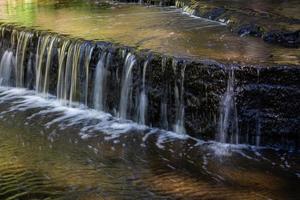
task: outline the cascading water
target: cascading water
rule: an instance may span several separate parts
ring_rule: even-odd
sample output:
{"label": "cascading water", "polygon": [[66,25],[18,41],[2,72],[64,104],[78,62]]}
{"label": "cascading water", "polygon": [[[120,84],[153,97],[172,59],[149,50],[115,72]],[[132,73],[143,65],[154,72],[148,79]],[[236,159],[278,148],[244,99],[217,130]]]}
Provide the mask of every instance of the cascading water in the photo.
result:
{"label": "cascading water", "polygon": [[38,43],[36,57],[36,79],[35,90],[39,93],[43,92],[43,79],[44,81],[43,73],[44,59],[49,41],[50,41],[51,37],[52,36],[48,35],[44,37],[40,37]]}
{"label": "cascading water", "polygon": [[100,58],[97,64],[96,68],[96,72],[94,82],[94,87],[93,104],[95,109],[103,111],[105,110],[105,103],[104,105],[105,99],[105,89],[106,83],[105,85],[107,72],[106,66],[107,58],[107,52],[101,52]]}
{"label": "cascading water", "polygon": [[[177,80],[175,80],[175,85],[174,89],[176,110],[176,115],[175,119],[176,125],[175,123],[173,129],[176,133],[180,133],[185,134],[184,119],[184,78],[186,65],[184,64],[180,72],[179,86],[178,88]],[[174,59],[172,64],[174,72],[176,73],[178,64],[176,60],[175,61]]]}
{"label": "cascading water", "polygon": [[[94,52],[100,52],[95,64],[93,53],[97,45],[90,42],[85,42],[61,37],[55,34],[41,34],[38,38],[36,51],[32,52],[28,48],[28,42],[33,38],[30,32],[23,31],[19,34],[16,30],[12,36],[11,41],[12,45],[16,43],[18,57],[14,58],[13,51],[8,50],[3,54],[1,62],[1,71],[2,85],[8,85],[11,71],[14,67],[14,62],[18,63],[16,77],[14,81],[19,83],[20,86],[27,82],[20,77],[27,78],[20,70],[27,71],[26,67],[35,64],[36,69],[31,72],[35,77],[35,89],[37,93],[42,93],[46,98],[49,93],[53,92],[53,84],[55,87],[55,94],[62,104],[68,106],[82,105],[89,106],[87,102],[91,102],[91,106],[97,110],[111,112],[113,108],[119,105],[119,111],[117,116],[124,119],[131,119],[133,113],[136,113],[138,123],[143,124],[152,124],[152,120],[148,123],[147,118],[148,108],[149,104],[148,100],[146,74],[150,60],[146,60],[141,68],[141,83],[140,92],[134,92],[133,87],[134,82],[133,77],[134,67],[138,64],[136,56],[130,51],[122,49],[121,55],[124,63],[117,68],[111,67],[108,60],[115,59],[108,50],[102,47]],[[185,90],[184,85],[186,64],[179,64],[174,58],[173,63],[173,69],[175,76],[174,82],[167,80],[167,58],[163,57],[161,61],[161,71],[163,78],[161,87],[162,91],[159,95],[158,109],[160,110],[159,119],[159,126],[164,129],[184,134],[185,132],[185,107],[184,96]],[[228,81],[227,89],[222,101],[219,134],[220,132],[220,141],[227,142],[228,138],[230,119],[235,111],[233,91],[234,73],[231,69]],[[174,115],[174,119],[169,119],[167,112],[173,110],[168,102],[170,96],[174,96]],[[115,95],[110,95],[108,89],[120,94],[119,102]],[[25,56],[35,53],[35,62]],[[121,77],[119,79],[119,71],[122,70]],[[51,74],[55,67],[57,72]],[[174,87],[174,95],[170,88]],[[93,61],[94,68],[90,65]],[[90,90],[94,93],[89,94]]]}
{"label": "cascading water", "polygon": [[52,57],[54,49],[53,50],[54,44],[55,43],[57,39],[58,38],[54,37],[50,40],[50,43],[48,49],[45,69],[45,73],[44,77],[43,90],[42,89],[43,94],[47,94],[48,93],[49,81],[49,73],[51,65],[52,61],[53,63],[53,59]]}
{"label": "cascading water", "polygon": [[228,142],[237,144],[239,143],[239,139],[238,122],[236,105],[235,98],[235,94],[234,83],[235,79],[234,74],[234,69],[230,67],[227,83],[227,88],[225,94],[223,95],[221,100],[219,114],[220,114],[219,119],[218,137],[217,140],[223,143],[224,143]]}
{"label": "cascading water", "polygon": [[[278,110],[274,108],[266,110],[264,103],[253,98],[252,92],[262,92],[253,85],[282,92],[286,95],[275,100],[281,108],[287,96],[296,98],[297,90],[286,83],[285,89],[263,85],[259,82],[255,83],[248,79],[249,83],[238,82],[243,85],[242,90],[235,90],[235,83],[235,73],[234,69],[228,69],[227,86],[220,102],[217,96],[223,88],[222,80],[224,80],[223,65],[209,62],[175,62],[176,59],[151,52],[143,51],[138,53],[131,49],[106,42],[97,42],[71,38],[57,34],[48,32],[29,30],[23,27],[17,27],[6,25],[0,25],[0,82],[1,86],[25,87],[44,97],[53,99],[54,95],[65,106],[85,108],[90,107],[113,114],[115,116],[125,119],[135,120],[139,123],[181,133],[187,132],[201,138],[203,132],[209,138],[213,137],[213,131],[217,129],[216,134],[216,139],[221,142],[227,142],[234,143],[247,142],[258,145],[264,145],[267,141],[265,135],[266,127],[270,127],[270,121],[266,121],[265,116],[273,116],[272,113],[284,114],[283,109]],[[236,98],[235,92],[239,92],[239,107],[245,106],[239,112],[239,120],[237,117]],[[239,76],[249,76],[253,71],[239,70]],[[274,73],[286,73],[286,70],[280,70],[266,69]],[[245,97],[254,104],[244,106]],[[273,129],[279,130],[284,126],[282,123]],[[293,115],[290,120],[298,120]],[[173,60],[173,73],[171,66],[171,60]],[[252,114],[253,110],[257,113],[256,117]],[[296,92],[294,93],[286,93],[287,90]],[[239,128],[243,134],[239,137]],[[145,61],[150,56],[151,60]],[[267,95],[265,99],[271,99]]]}
{"label": "cascading water", "polygon": [[[79,88],[78,83],[79,85],[78,76],[78,70],[80,70],[81,58],[81,51],[83,51],[82,44],[80,41],[71,42],[73,41],[66,40],[63,44],[60,51],[58,60],[58,66],[57,89],[57,98],[60,99],[63,104],[68,105],[72,105],[76,101],[80,102],[80,99],[77,94]],[[85,75],[88,76],[88,73],[85,72]],[[87,93],[84,90],[83,93]],[[84,100],[85,103],[88,100]],[[87,65],[86,63],[83,64]]]}
{"label": "cascading water", "polygon": [[65,81],[65,76],[66,72],[65,70],[67,54],[68,54],[68,51],[67,51],[71,43],[71,41],[70,40],[66,40],[64,41],[59,53],[58,77],[57,88],[57,94],[56,94],[58,99],[63,99],[64,97]]}
{"label": "cascading water", "polygon": [[121,85],[122,85],[121,91],[120,102],[119,117],[125,119],[127,118],[127,112],[129,108],[130,110],[132,103],[132,70],[134,66],[136,63],[136,59],[134,55],[130,53],[128,53],[126,57],[123,70],[122,79]]}
{"label": "cascading water", "polygon": [[9,50],[5,51],[2,57],[0,64],[0,85],[3,86],[11,86],[10,81],[11,77],[11,73],[14,66],[14,59],[13,52]]}
{"label": "cascading water", "polygon": [[76,93],[78,88],[77,83],[78,85],[78,76],[77,78],[79,68],[80,60],[81,45],[83,45],[79,42],[78,41],[75,45],[74,50],[72,61],[72,73],[71,77],[70,94],[69,102],[70,106],[73,102],[79,101],[79,99],[76,99]]}
{"label": "cascading water", "polygon": [[145,124],[146,120],[146,116],[147,110],[148,101],[146,91],[146,72],[149,61],[147,60],[146,60],[143,66],[142,79],[142,90],[140,94],[139,101],[139,105],[138,122],[141,124]]}
{"label": "cascading water", "polygon": [[16,80],[16,86],[19,87],[24,87],[24,79],[25,63],[24,65],[26,51],[29,41],[32,36],[32,33],[28,32],[21,31],[18,36],[17,46],[16,53],[16,59],[15,57],[16,63],[16,70],[15,68],[16,76],[15,74]]}
{"label": "cascading water", "polygon": [[[168,130],[169,126],[168,123],[168,117],[167,98],[167,87],[165,83],[164,87],[163,92],[161,99],[160,112],[160,126],[165,129]],[[164,73],[166,69],[166,62],[167,62],[166,58],[162,58],[162,72]]]}
{"label": "cascading water", "polygon": [[89,76],[90,64],[92,56],[92,54],[94,50],[94,46],[86,45],[84,59],[84,70],[83,68],[84,74],[84,84],[83,88],[84,90],[83,95],[84,95],[81,101],[83,102],[85,106],[88,106],[88,102],[89,88]]}

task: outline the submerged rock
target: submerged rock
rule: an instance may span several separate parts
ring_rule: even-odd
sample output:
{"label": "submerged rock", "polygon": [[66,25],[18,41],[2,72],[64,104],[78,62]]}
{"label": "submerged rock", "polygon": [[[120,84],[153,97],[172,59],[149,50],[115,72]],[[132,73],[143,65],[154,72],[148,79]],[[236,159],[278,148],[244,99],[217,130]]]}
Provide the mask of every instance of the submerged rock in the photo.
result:
{"label": "submerged rock", "polygon": [[[299,44],[300,20],[295,12],[295,18],[290,16],[292,13],[288,15],[282,11],[282,13],[278,11],[276,12],[272,11],[272,8],[275,9],[278,3],[278,6],[289,5],[290,2],[284,2],[280,4],[280,2],[269,2],[265,3],[261,1],[245,3],[244,1],[224,2],[204,0],[205,1],[195,0],[180,0],[176,2],[176,6],[183,9],[193,15],[206,18],[228,24],[229,29],[238,34],[243,36],[247,35],[261,38],[266,42],[293,48],[299,48]],[[300,4],[296,4],[300,8]]]}

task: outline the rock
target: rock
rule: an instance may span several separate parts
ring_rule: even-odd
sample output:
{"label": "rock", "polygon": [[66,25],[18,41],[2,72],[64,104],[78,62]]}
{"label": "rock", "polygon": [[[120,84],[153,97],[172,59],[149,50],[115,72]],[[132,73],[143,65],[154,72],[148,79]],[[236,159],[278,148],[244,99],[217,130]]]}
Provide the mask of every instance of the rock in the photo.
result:
{"label": "rock", "polygon": [[242,36],[251,35],[249,36],[261,37],[262,35],[262,28],[257,25],[253,24],[246,24],[239,27],[238,32],[239,35]]}
{"label": "rock", "polygon": [[[73,39],[55,33],[58,39],[54,51],[51,63],[49,93],[56,95],[58,68],[57,54],[65,39],[69,39],[74,43],[78,42],[89,49],[93,48],[89,69],[90,78],[88,84],[89,95],[87,99],[87,105],[93,109],[93,96],[95,69],[98,62],[100,53],[104,51],[110,54],[107,67],[106,98],[105,112],[116,114],[120,101],[121,79],[123,75],[124,59],[125,53],[134,54],[137,62],[132,69],[132,90],[131,97],[133,106],[128,109],[128,118],[136,121],[142,82],[144,61],[149,60],[146,73],[146,87],[148,103],[147,116],[145,120],[147,125],[155,127],[162,127],[172,131],[176,122],[176,111],[178,107],[178,94],[183,93],[184,117],[184,125],[187,133],[192,136],[203,139],[215,139],[218,132],[220,113],[220,103],[226,91],[230,72],[234,69],[233,83],[234,97],[236,105],[236,112],[238,123],[239,143],[255,144],[257,135],[262,139],[260,145],[279,145],[283,146],[287,143],[292,144],[299,148],[300,100],[300,67],[293,65],[284,66],[273,64],[260,66],[254,65],[243,65],[228,63],[221,63],[209,60],[195,60],[184,58],[177,58],[149,51],[144,51],[108,42],[101,42]],[[15,54],[16,44],[12,45],[12,38],[20,31],[26,31],[34,34],[26,53],[25,65],[32,68],[29,75],[25,77],[26,87],[34,90],[35,74],[35,57],[39,38],[52,33],[7,25],[1,25],[0,38],[0,59],[6,50],[12,48]],[[77,75],[78,90],[74,98],[75,102],[81,100],[85,69],[80,65]],[[178,87],[182,79],[184,86],[183,90]],[[167,116],[166,123],[162,123],[163,116]],[[162,114],[162,104],[167,108]],[[229,129],[228,135],[232,134],[233,130]],[[182,69],[184,69],[184,80],[182,76]]]}
{"label": "rock", "polygon": [[224,8],[220,7],[221,8],[214,8],[203,15],[204,18],[208,18],[209,19],[214,20],[221,16],[221,15],[225,13],[226,10]]}
{"label": "rock", "polygon": [[288,32],[280,31],[276,30],[278,31],[272,31],[267,33],[263,36],[263,40],[269,43],[280,44],[287,47],[292,47],[299,48],[300,44],[300,30],[293,32]]}

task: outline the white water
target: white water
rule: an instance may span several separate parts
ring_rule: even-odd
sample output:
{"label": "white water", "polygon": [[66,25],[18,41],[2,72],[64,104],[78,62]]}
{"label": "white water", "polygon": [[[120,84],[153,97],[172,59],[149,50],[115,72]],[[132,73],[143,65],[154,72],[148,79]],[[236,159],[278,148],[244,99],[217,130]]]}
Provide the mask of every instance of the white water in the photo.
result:
{"label": "white water", "polygon": [[228,77],[227,86],[227,87],[226,91],[221,100],[219,114],[220,112],[219,121],[218,138],[216,139],[220,142],[224,143],[228,142],[238,144],[239,142],[238,124],[237,113],[236,105],[235,101],[234,80],[235,80],[234,75],[234,69],[230,69]]}
{"label": "white water", "polygon": [[44,81],[43,74],[43,66],[44,58],[46,53],[47,48],[46,48],[51,38],[50,35],[48,35],[44,37],[40,37],[38,43],[36,57],[36,81],[35,88],[37,92],[42,92],[43,90],[43,79]]}
{"label": "white water", "polygon": [[142,86],[142,90],[139,99],[139,113],[138,122],[141,124],[145,124],[146,120],[146,116],[147,110],[148,101],[146,91],[146,72],[148,64],[148,61],[145,61],[143,68]]}
{"label": "white water", "polygon": [[[184,77],[186,65],[185,65],[181,68],[180,75],[180,84],[178,88],[177,81],[175,78],[175,97],[176,109],[176,113],[175,124],[173,130],[177,133],[185,134],[186,132],[184,125],[184,111],[185,113],[184,106]],[[174,62],[173,60],[173,69],[175,73],[177,69],[177,62]]]}
{"label": "white water", "polygon": [[18,36],[18,37],[15,62],[16,62],[16,67],[15,71],[16,75],[16,86],[19,87],[23,87],[24,85],[24,74],[25,62],[24,64],[26,50],[30,39],[32,37],[32,33],[28,32],[21,31]]}
{"label": "white water", "polygon": [[[266,149],[262,147],[258,148],[250,145],[239,145],[219,143],[214,141],[205,141],[194,138],[185,134],[179,134],[174,132],[166,131],[160,129],[150,128],[146,126],[135,123],[129,120],[118,119],[106,113],[92,109],[84,109],[76,107],[65,106],[57,99],[54,96],[47,99],[42,96],[37,95],[35,91],[19,88],[14,88],[0,87],[0,105],[5,105],[5,107],[1,106],[0,119],[5,121],[5,116],[10,115],[20,112],[27,114],[25,125],[30,125],[36,123],[42,117],[49,117],[48,121],[44,124],[45,128],[51,128],[52,133],[56,135],[56,129],[64,130],[70,127],[79,127],[78,133],[82,139],[86,139],[97,136],[97,134],[102,134],[106,135],[103,139],[116,141],[122,135],[134,132],[137,134],[144,134],[141,145],[145,145],[148,138],[152,136],[156,137],[156,141],[155,143],[158,148],[165,149],[170,142],[177,141],[194,140],[195,144],[190,146],[190,150],[197,148],[204,149],[207,153],[202,156],[208,156],[214,158],[218,157],[222,162],[222,159],[234,155],[238,155],[250,160],[255,161],[263,160],[269,162],[273,162],[262,155],[260,151]],[[285,159],[278,159],[278,163],[272,163],[273,167],[275,165],[281,166]],[[283,169],[289,166],[283,165]]]}
{"label": "white water", "polygon": [[106,62],[107,54],[106,52],[102,52],[102,53],[96,67],[96,73],[94,81],[94,87],[93,104],[95,109],[97,110],[104,111],[105,109],[104,103],[105,101],[105,83],[107,71],[106,68]]}
{"label": "white water", "polygon": [[[168,114],[167,95],[167,90],[166,85],[164,89],[163,88],[163,93],[161,97],[160,114],[160,126],[164,129],[168,130],[169,128],[168,118]],[[165,57],[163,57],[162,60],[162,66],[161,64],[162,69],[162,73],[164,73],[166,69],[166,63],[167,61]]]}
{"label": "white water", "polygon": [[9,86],[10,84],[11,73],[14,66],[14,59],[13,52],[9,50],[8,50],[6,51],[5,51],[2,57],[0,64],[0,85],[3,86]]}
{"label": "white water", "polygon": [[65,40],[60,50],[59,55],[59,67],[58,74],[57,91],[57,98],[59,99],[63,99],[64,97],[65,81],[65,69],[67,54],[67,50],[71,42],[69,41],[71,40]]}
{"label": "white water", "polygon": [[85,71],[85,75],[84,92],[83,91],[84,95],[83,101],[86,107],[88,104],[89,87],[89,75],[90,63],[92,56],[92,52],[93,54],[94,47],[90,47],[88,44],[86,47],[85,54],[84,59],[85,57],[84,65]]}
{"label": "white water", "polygon": [[47,94],[48,93],[49,79],[49,73],[51,65],[53,52],[54,51],[53,48],[54,44],[57,39],[54,37],[53,37],[50,42],[47,54],[46,65],[44,80],[43,86],[43,90],[42,90],[44,94]]}
{"label": "white water", "polygon": [[121,91],[120,102],[119,117],[125,119],[127,118],[127,113],[128,107],[130,108],[132,104],[131,100],[132,96],[132,70],[134,66],[136,63],[136,59],[134,55],[130,53],[128,53],[126,57],[123,69],[123,72],[121,86],[122,87]]}

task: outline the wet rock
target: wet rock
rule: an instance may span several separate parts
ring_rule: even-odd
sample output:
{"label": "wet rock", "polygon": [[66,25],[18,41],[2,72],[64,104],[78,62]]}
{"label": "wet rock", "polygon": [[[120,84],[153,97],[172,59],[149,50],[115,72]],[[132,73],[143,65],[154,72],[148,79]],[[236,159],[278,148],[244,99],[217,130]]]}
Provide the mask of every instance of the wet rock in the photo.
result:
{"label": "wet rock", "polygon": [[251,24],[246,24],[239,27],[238,32],[239,35],[242,36],[251,35],[249,36],[261,37],[263,32],[261,27],[257,26],[259,25]]}
{"label": "wet rock", "polygon": [[300,30],[293,32],[276,31],[272,31],[265,34],[264,33],[263,40],[269,43],[280,44],[287,47],[292,47],[299,48],[300,44]]}
{"label": "wet rock", "polygon": [[219,17],[227,11],[223,8],[221,7],[219,8],[214,8],[211,10],[205,13],[202,17],[207,18],[213,20],[217,19]]}
{"label": "wet rock", "polygon": [[[237,4],[240,6],[229,5],[231,4],[216,1],[212,1],[186,0],[181,0],[176,2],[176,7],[183,8],[191,14],[220,22],[224,22],[228,24],[228,28],[232,31],[237,33],[242,36],[247,35],[262,38],[266,42],[279,45],[286,47],[299,48],[299,34],[300,30],[294,27],[299,27],[300,19],[295,18],[286,16],[282,14],[275,14],[271,12],[264,11],[260,11],[259,6],[257,10],[257,8],[253,8],[250,6],[244,6],[241,4]],[[273,3],[265,3],[268,5]]]}
{"label": "wet rock", "polygon": [[[118,45],[108,42],[100,42],[81,40],[70,38],[56,34],[59,42],[55,46],[51,64],[49,93],[56,95],[58,68],[58,50],[66,39],[76,42],[80,42],[86,47],[94,47],[89,66],[88,101],[88,106],[93,108],[93,97],[95,70],[100,54],[105,51],[110,55],[107,67],[107,74],[105,111],[116,115],[120,101],[120,92],[125,57],[128,52],[135,55],[136,63],[132,71],[132,79],[131,92],[132,107],[128,108],[128,119],[136,121],[141,90],[142,71],[145,60],[149,60],[149,65],[146,72],[146,89],[148,101],[146,124],[150,126],[164,128],[172,131],[176,122],[176,103],[179,92],[183,92],[184,116],[184,125],[187,133],[192,136],[203,139],[215,139],[218,132],[220,113],[220,103],[227,89],[230,70],[234,70],[234,94],[236,105],[236,113],[238,121],[239,143],[256,144],[256,137],[260,137],[260,145],[282,145],[293,142],[295,146],[299,145],[300,115],[300,67],[291,65],[283,66],[274,64],[259,66],[224,63],[208,60],[195,60],[184,58],[177,58],[149,51],[144,51],[129,47]],[[52,33],[32,30],[20,27],[6,26],[1,26],[0,43],[0,58],[5,50],[12,48],[15,54],[16,46],[12,39],[20,31],[32,32],[33,36],[26,52],[25,65],[32,69],[29,74],[25,77],[26,87],[34,90],[35,74],[35,60],[39,38]],[[79,83],[85,80],[85,70],[78,67],[77,79]],[[183,67],[185,68],[183,81],[184,91],[174,88],[182,80],[180,72]],[[83,86],[79,84],[75,100],[80,100]]]}

